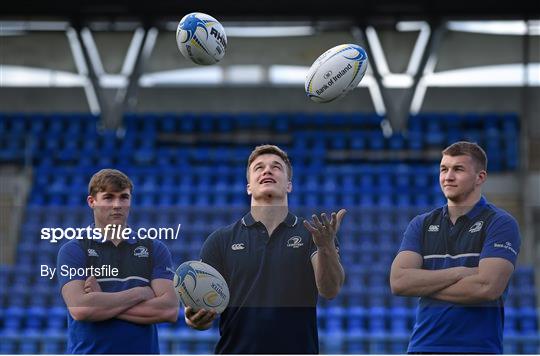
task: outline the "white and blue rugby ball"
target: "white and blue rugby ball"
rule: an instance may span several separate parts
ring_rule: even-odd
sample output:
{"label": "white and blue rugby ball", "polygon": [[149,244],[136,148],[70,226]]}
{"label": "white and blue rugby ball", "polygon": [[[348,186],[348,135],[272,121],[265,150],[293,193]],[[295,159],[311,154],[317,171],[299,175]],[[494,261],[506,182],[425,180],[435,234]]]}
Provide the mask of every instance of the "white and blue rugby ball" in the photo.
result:
{"label": "white and blue rugby ball", "polygon": [[176,42],[179,49],[184,57],[199,65],[209,65],[217,63],[224,57],[227,44],[227,38],[223,26],[213,17],[203,13],[198,12],[194,12],[183,17],[179,22],[176,33]]}
{"label": "white and blue rugby ball", "polygon": [[177,268],[173,282],[176,291],[177,291],[184,306],[191,306],[194,310],[205,309],[209,310],[212,309],[220,313],[228,306],[230,296],[228,286],[222,275],[213,267],[205,263],[198,261],[188,261],[183,263]]}
{"label": "white and blue rugby ball", "polygon": [[355,44],[343,44],[330,49],[317,58],[309,70],[306,78],[305,87],[307,96],[312,100],[319,103],[327,103],[345,96],[348,92],[357,87],[367,70],[368,60],[367,54],[363,48]]}

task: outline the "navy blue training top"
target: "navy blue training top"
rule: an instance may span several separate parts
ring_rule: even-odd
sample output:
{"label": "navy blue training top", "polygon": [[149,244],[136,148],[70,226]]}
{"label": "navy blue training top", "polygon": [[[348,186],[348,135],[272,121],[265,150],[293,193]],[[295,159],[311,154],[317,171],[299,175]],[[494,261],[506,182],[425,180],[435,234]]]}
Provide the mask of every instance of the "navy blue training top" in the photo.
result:
{"label": "navy blue training top", "polygon": [[[93,266],[107,265],[118,268],[119,275],[115,277],[96,277],[103,292],[117,292],[140,286],[150,286],[151,279],[173,279],[171,254],[166,246],[159,240],[145,241],[134,238],[121,242],[117,247],[110,241],[92,241],[93,245],[84,252],[83,244],[76,240],[71,240],[61,247],[58,253],[57,264],[58,277],[60,290],[67,283],[73,280],[84,280],[89,276],[75,276],[71,278],[61,275],[62,265],[71,268],[87,268],[87,258],[91,258],[98,263]],[[67,354],[159,354],[159,346],[156,324],[144,325],[113,318],[108,320],[96,322],[76,321],[68,312],[68,335]],[[147,247],[150,243],[150,252]]]}
{"label": "navy blue training top", "polygon": [[[511,215],[489,203],[482,197],[476,205],[465,215],[458,218],[454,226],[450,220],[447,205],[414,218],[407,228],[399,251],[415,251],[423,256],[423,269],[438,270],[459,266],[478,267],[480,259],[491,257],[505,258],[515,266],[520,247],[520,236],[517,222]],[[441,301],[426,297],[420,297],[415,324],[407,352],[443,353],[447,352],[470,353],[503,353],[504,300],[508,291],[508,285],[503,296],[495,301],[472,305],[460,305]]]}
{"label": "navy blue training top", "polygon": [[250,212],[240,220],[211,234],[205,242],[201,251],[201,260],[217,269],[224,276],[230,291],[230,300],[228,308],[221,314],[219,326],[221,336],[214,351],[219,354],[313,354],[319,352],[316,311],[318,295],[311,258],[316,253],[317,249],[308,230],[303,226],[302,219],[290,213],[270,236],[262,223],[255,221]]}

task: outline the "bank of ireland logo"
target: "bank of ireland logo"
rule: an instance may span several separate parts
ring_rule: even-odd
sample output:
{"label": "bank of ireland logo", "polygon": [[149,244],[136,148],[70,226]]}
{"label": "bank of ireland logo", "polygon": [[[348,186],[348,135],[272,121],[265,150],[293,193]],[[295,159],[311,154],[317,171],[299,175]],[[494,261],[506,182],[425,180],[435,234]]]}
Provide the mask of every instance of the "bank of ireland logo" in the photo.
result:
{"label": "bank of ireland logo", "polygon": [[287,247],[296,248],[303,246],[302,238],[299,236],[293,236],[287,240]]}
{"label": "bank of ireland logo", "polygon": [[483,225],[483,221],[478,221],[474,223],[469,230],[469,233],[475,233],[480,231]]}
{"label": "bank of ireland logo", "polygon": [[148,250],[146,247],[142,246],[138,246],[134,251],[134,256],[141,258],[145,258],[149,256]]}

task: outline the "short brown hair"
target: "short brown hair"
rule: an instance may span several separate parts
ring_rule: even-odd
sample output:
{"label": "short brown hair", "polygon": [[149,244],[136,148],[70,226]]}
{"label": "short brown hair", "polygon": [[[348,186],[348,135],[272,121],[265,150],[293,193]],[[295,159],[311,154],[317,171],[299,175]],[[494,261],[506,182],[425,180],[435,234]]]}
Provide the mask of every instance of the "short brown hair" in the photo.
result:
{"label": "short brown hair", "polygon": [[88,194],[94,197],[100,192],[109,191],[118,192],[123,190],[129,188],[131,194],[133,188],[133,184],[129,177],[121,171],[114,169],[103,169],[93,175],[89,183],[88,188]]}
{"label": "short brown hair", "polygon": [[277,146],[268,144],[264,144],[266,145],[261,145],[256,147],[251,153],[248,159],[247,167],[246,172],[246,177],[248,181],[250,176],[249,171],[250,166],[255,160],[258,157],[265,154],[272,154],[276,155],[282,159],[286,165],[288,179],[292,182],[292,174],[293,176],[292,166],[287,154],[287,153]]}
{"label": "short brown hair", "polygon": [[477,166],[478,171],[483,170],[487,170],[487,156],[485,152],[478,144],[470,142],[464,141],[460,141],[455,143],[454,143],[443,150],[442,153],[443,155],[454,156],[466,155],[471,157]]}

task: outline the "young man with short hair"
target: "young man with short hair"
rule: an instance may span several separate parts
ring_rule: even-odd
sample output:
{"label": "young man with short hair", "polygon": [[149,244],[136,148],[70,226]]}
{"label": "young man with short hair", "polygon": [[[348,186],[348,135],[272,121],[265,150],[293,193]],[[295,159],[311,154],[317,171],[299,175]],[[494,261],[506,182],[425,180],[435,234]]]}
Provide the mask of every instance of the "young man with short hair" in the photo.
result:
{"label": "young man with short hair", "polygon": [[125,229],[131,203],[133,185],[130,179],[122,172],[112,169],[104,169],[94,175],[89,184],[88,206],[93,210],[94,223],[90,228],[99,230],[106,239],[96,240],[85,238],[81,240],[72,240],[63,245],[58,254],[57,271],[63,267],[80,269],[103,268],[116,271],[113,276],[99,276],[77,275],[73,277],[58,275],[62,295],[68,309],[68,342],[67,353],[76,354],[159,354],[159,348],[156,322],[176,322],[178,313],[178,298],[172,282],[173,277],[171,255],[166,246],[159,240],[139,239],[132,234],[128,239],[117,238],[122,235],[115,233],[113,229]]}
{"label": "young man with short hair", "polygon": [[[247,192],[251,197],[251,210],[244,217],[233,224],[215,231],[207,239],[201,251],[201,260],[215,267],[224,277],[231,291],[229,306],[220,316],[220,339],[215,349],[215,353],[239,354],[243,353],[260,354],[310,354],[319,352],[316,310],[318,294],[329,299],[336,297],[344,281],[344,272],[339,260],[336,235],[345,213],[343,209],[331,215],[330,219],[323,213],[320,219],[315,214],[311,223],[289,212],[287,195],[292,191],[292,167],[286,153],[277,146],[263,145],[256,148],[249,157],[247,167]],[[215,311],[203,310],[196,311],[186,308],[186,323],[193,328],[203,330],[209,328],[216,317]]]}
{"label": "young man with short hair", "polygon": [[445,206],[415,217],[406,229],[400,249],[391,267],[390,283],[392,291],[395,295],[420,297],[414,326],[408,349],[408,353],[479,353],[486,354],[503,352],[504,303],[510,278],[514,270],[520,247],[519,227],[511,215],[489,203],[481,194],[481,188],[487,177],[487,158],[483,149],[476,144],[467,142],[457,142],[442,151],[442,159],[440,165],[440,186],[448,202]]}

